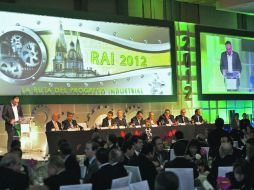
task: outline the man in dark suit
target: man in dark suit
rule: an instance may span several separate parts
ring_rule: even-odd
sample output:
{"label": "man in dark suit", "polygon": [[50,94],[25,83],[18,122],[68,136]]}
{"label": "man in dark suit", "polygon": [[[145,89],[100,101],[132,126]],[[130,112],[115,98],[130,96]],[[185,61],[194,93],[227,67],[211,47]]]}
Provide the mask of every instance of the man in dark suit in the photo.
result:
{"label": "man in dark suit", "polygon": [[138,111],[136,115],[136,116],[131,119],[131,125],[138,126],[138,125],[141,126],[145,125],[145,120],[143,119],[143,115],[142,111]]}
{"label": "man in dark suit", "polygon": [[47,123],[46,126],[46,132],[55,131],[63,130],[62,129],[61,124],[62,123],[58,122],[59,117],[58,114],[54,113],[52,115],[52,120]]}
{"label": "man in dark suit", "polygon": [[[231,73],[235,71],[238,71],[240,73],[242,69],[241,60],[240,62],[239,54],[236,52],[232,50],[232,45],[230,41],[228,41],[225,43],[226,51],[221,54],[220,64],[220,68],[221,72],[225,77],[226,73]],[[237,86],[239,89],[240,82],[239,78],[237,81]]]}
{"label": "man in dark suit", "polygon": [[95,142],[90,142],[92,141],[88,142],[87,141],[85,148],[86,160],[84,161],[84,165],[85,165],[87,169],[86,170],[85,178],[84,179],[84,183],[90,183],[91,177],[98,169],[98,167],[96,159],[96,153],[99,148],[99,144]]}
{"label": "man in dark suit", "polygon": [[190,122],[188,117],[186,117],[186,109],[181,109],[180,115],[176,116],[175,120],[177,120],[175,121],[181,124],[189,124]]}
{"label": "man in dark suit", "polygon": [[73,119],[73,113],[67,112],[67,119],[63,121],[62,122],[62,126],[63,130],[66,130],[70,128],[77,128],[78,126],[77,121]]}
{"label": "man in dark suit", "polygon": [[123,157],[122,152],[118,149],[112,149],[111,151],[110,149],[109,155],[109,159],[110,163],[113,167],[114,171],[114,173],[116,176],[116,178],[126,177],[128,174],[122,162],[123,161]]}
{"label": "man in dark suit", "polygon": [[118,127],[121,126],[125,126],[126,128],[127,124],[126,120],[123,116],[123,114],[122,110],[118,110],[117,113],[117,117],[114,119],[115,123]]}
{"label": "man in dark suit", "polygon": [[129,140],[124,142],[122,147],[121,149],[124,155],[123,165],[128,165],[129,162],[133,156],[135,152],[134,145],[133,147],[133,142],[132,142]]}
{"label": "man in dark suit", "polygon": [[164,168],[193,168],[193,174],[194,178],[196,178],[198,177],[198,173],[197,168],[194,163],[184,157],[185,152],[186,148],[186,145],[182,142],[178,142],[180,143],[175,144],[174,149],[174,151],[176,158],[172,160],[167,162],[164,166]]}
{"label": "man in dark suit", "polygon": [[116,125],[116,124],[113,118],[113,112],[112,111],[108,111],[107,116],[107,117],[103,119],[102,123],[102,127],[111,127],[115,125]]}
{"label": "man in dark suit", "polygon": [[114,172],[113,166],[109,164],[109,161],[108,150],[104,148],[100,148],[96,153],[96,158],[99,169],[92,175],[91,180],[93,190],[101,190],[110,189],[111,187],[112,179],[113,179],[117,178]]}
{"label": "man in dark suit", "polygon": [[204,123],[204,121],[201,115],[201,110],[199,109],[195,109],[195,114],[191,117],[191,121],[193,124],[198,123]]}
{"label": "man in dark suit", "polygon": [[245,129],[251,125],[250,121],[247,117],[247,114],[245,113],[242,114],[242,119],[240,121],[240,127],[241,129]]}
{"label": "man in dark suit", "polygon": [[18,96],[14,96],[9,104],[5,105],[2,112],[2,117],[5,121],[5,130],[6,130],[8,135],[7,148],[8,152],[10,151],[10,147],[14,136],[14,126],[18,125],[19,124],[22,117],[23,117],[23,113],[22,108],[19,104],[19,98]]}
{"label": "man in dark suit", "polygon": [[159,117],[158,122],[159,125],[165,125],[169,124],[170,125],[174,124],[175,120],[173,114],[172,116],[169,109],[165,109],[164,114]]}
{"label": "man in dark suit", "polygon": [[20,164],[20,160],[19,156],[15,153],[7,153],[2,159],[0,163],[0,189],[3,190],[7,189],[16,190],[26,190],[29,186],[29,180],[28,176],[24,173],[22,173],[20,169],[21,165]]}
{"label": "man in dark suit", "polygon": [[158,167],[163,166],[166,161],[169,160],[168,152],[163,149],[163,144],[162,139],[158,136],[154,136],[152,140],[152,144],[154,148],[154,156],[153,160],[157,163],[158,163]]}

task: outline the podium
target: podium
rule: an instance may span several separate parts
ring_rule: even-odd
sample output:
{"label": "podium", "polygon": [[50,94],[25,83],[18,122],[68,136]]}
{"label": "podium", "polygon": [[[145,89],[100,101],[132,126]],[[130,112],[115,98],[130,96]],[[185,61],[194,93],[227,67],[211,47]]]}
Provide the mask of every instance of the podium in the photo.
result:
{"label": "podium", "polygon": [[31,133],[31,127],[32,119],[35,117],[24,117],[21,122],[20,125],[20,140],[22,145],[22,149],[25,151],[33,150],[32,149],[32,140],[30,139]]}
{"label": "podium", "polygon": [[238,90],[239,86],[240,72],[238,71],[234,71],[232,72],[225,72],[224,76],[225,78],[225,83],[227,91],[234,91]]}

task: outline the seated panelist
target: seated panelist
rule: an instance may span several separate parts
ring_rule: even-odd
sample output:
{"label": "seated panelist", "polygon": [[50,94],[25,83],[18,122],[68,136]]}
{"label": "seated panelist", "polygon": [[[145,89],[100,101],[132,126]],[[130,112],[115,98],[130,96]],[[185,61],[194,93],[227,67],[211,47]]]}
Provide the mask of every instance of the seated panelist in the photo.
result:
{"label": "seated panelist", "polygon": [[67,119],[63,121],[62,120],[62,124],[63,130],[66,130],[76,128],[78,127],[77,121],[73,119],[73,113],[67,112]]}
{"label": "seated panelist", "polygon": [[191,118],[191,120],[193,124],[198,123],[203,124],[204,122],[204,121],[201,115],[201,110],[200,109],[196,109],[195,112],[195,113]]}
{"label": "seated panelist", "polygon": [[53,113],[52,116],[52,120],[47,123],[46,126],[46,132],[55,131],[63,130],[62,129],[61,123],[57,120],[59,120],[59,115],[57,113]]}
{"label": "seated panelist", "polygon": [[157,125],[157,120],[156,122],[155,114],[153,112],[149,112],[149,116],[146,120],[146,125],[150,126],[155,125]]}
{"label": "seated panelist", "polygon": [[107,113],[107,117],[103,119],[102,123],[102,127],[111,127],[115,125],[116,125],[116,124],[113,118],[113,113],[114,112],[110,111]]}
{"label": "seated panelist", "polygon": [[118,110],[117,113],[117,117],[114,119],[115,123],[118,127],[121,126],[125,126],[126,128],[127,124],[126,120],[123,116],[123,111],[122,110]]}
{"label": "seated panelist", "polygon": [[186,109],[181,109],[180,115],[176,116],[175,121],[176,119],[176,123],[177,122],[180,124],[185,125],[190,123],[189,119],[190,118],[186,117]]}
{"label": "seated panelist", "polygon": [[143,115],[142,111],[138,111],[136,115],[136,116],[131,119],[131,123],[129,124],[136,126],[141,126],[145,125],[145,120],[143,119]]}
{"label": "seated panelist", "polygon": [[165,109],[164,114],[159,117],[158,122],[159,125],[172,125],[176,122],[175,121],[173,114],[172,116],[169,109]]}

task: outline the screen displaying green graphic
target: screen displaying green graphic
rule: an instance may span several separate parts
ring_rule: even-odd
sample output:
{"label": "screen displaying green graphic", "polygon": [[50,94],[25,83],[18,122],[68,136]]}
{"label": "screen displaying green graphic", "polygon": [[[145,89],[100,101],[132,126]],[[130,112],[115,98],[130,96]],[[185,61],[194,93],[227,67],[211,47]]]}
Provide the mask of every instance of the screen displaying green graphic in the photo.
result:
{"label": "screen displaying green graphic", "polygon": [[204,32],[200,32],[200,57],[202,92],[202,94],[254,94],[254,38],[242,36],[232,35]]}
{"label": "screen displaying green graphic", "polygon": [[5,96],[12,95],[153,95],[157,96],[166,95],[173,95],[172,75],[170,33],[170,28],[166,26],[159,26],[143,25],[86,20],[28,14],[0,11],[0,18],[9,18],[1,20],[0,27],[0,83],[1,87],[0,94]]}

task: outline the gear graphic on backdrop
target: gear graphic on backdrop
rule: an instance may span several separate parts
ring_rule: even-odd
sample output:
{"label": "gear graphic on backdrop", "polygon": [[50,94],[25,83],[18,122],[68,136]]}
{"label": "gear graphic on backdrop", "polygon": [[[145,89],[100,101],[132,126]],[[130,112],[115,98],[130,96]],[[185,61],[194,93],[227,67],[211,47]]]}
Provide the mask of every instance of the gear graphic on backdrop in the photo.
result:
{"label": "gear graphic on backdrop", "polygon": [[34,67],[38,65],[39,64],[39,60],[38,55],[39,54],[38,47],[35,43],[31,42],[29,42],[25,44],[22,48],[21,53],[21,57],[26,66],[30,67]]}
{"label": "gear graphic on backdrop", "polygon": [[36,79],[37,79],[43,74],[46,67],[47,61],[47,53],[46,48],[43,42],[39,36],[32,30],[28,28],[21,26],[15,26],[9,28],[2,32],[0,36],[0,77],[7,82],[17,84],[25,84],[34,83]]}
{"label": "gear graphic on backdrop", "polygon": [[16,79],[20,78],[22,74],[22,67],[19,62],[16,61],[18,60],[11,58],[7,58],[5,59],[0,61],[0,71],[4,73],[8,76]]}

